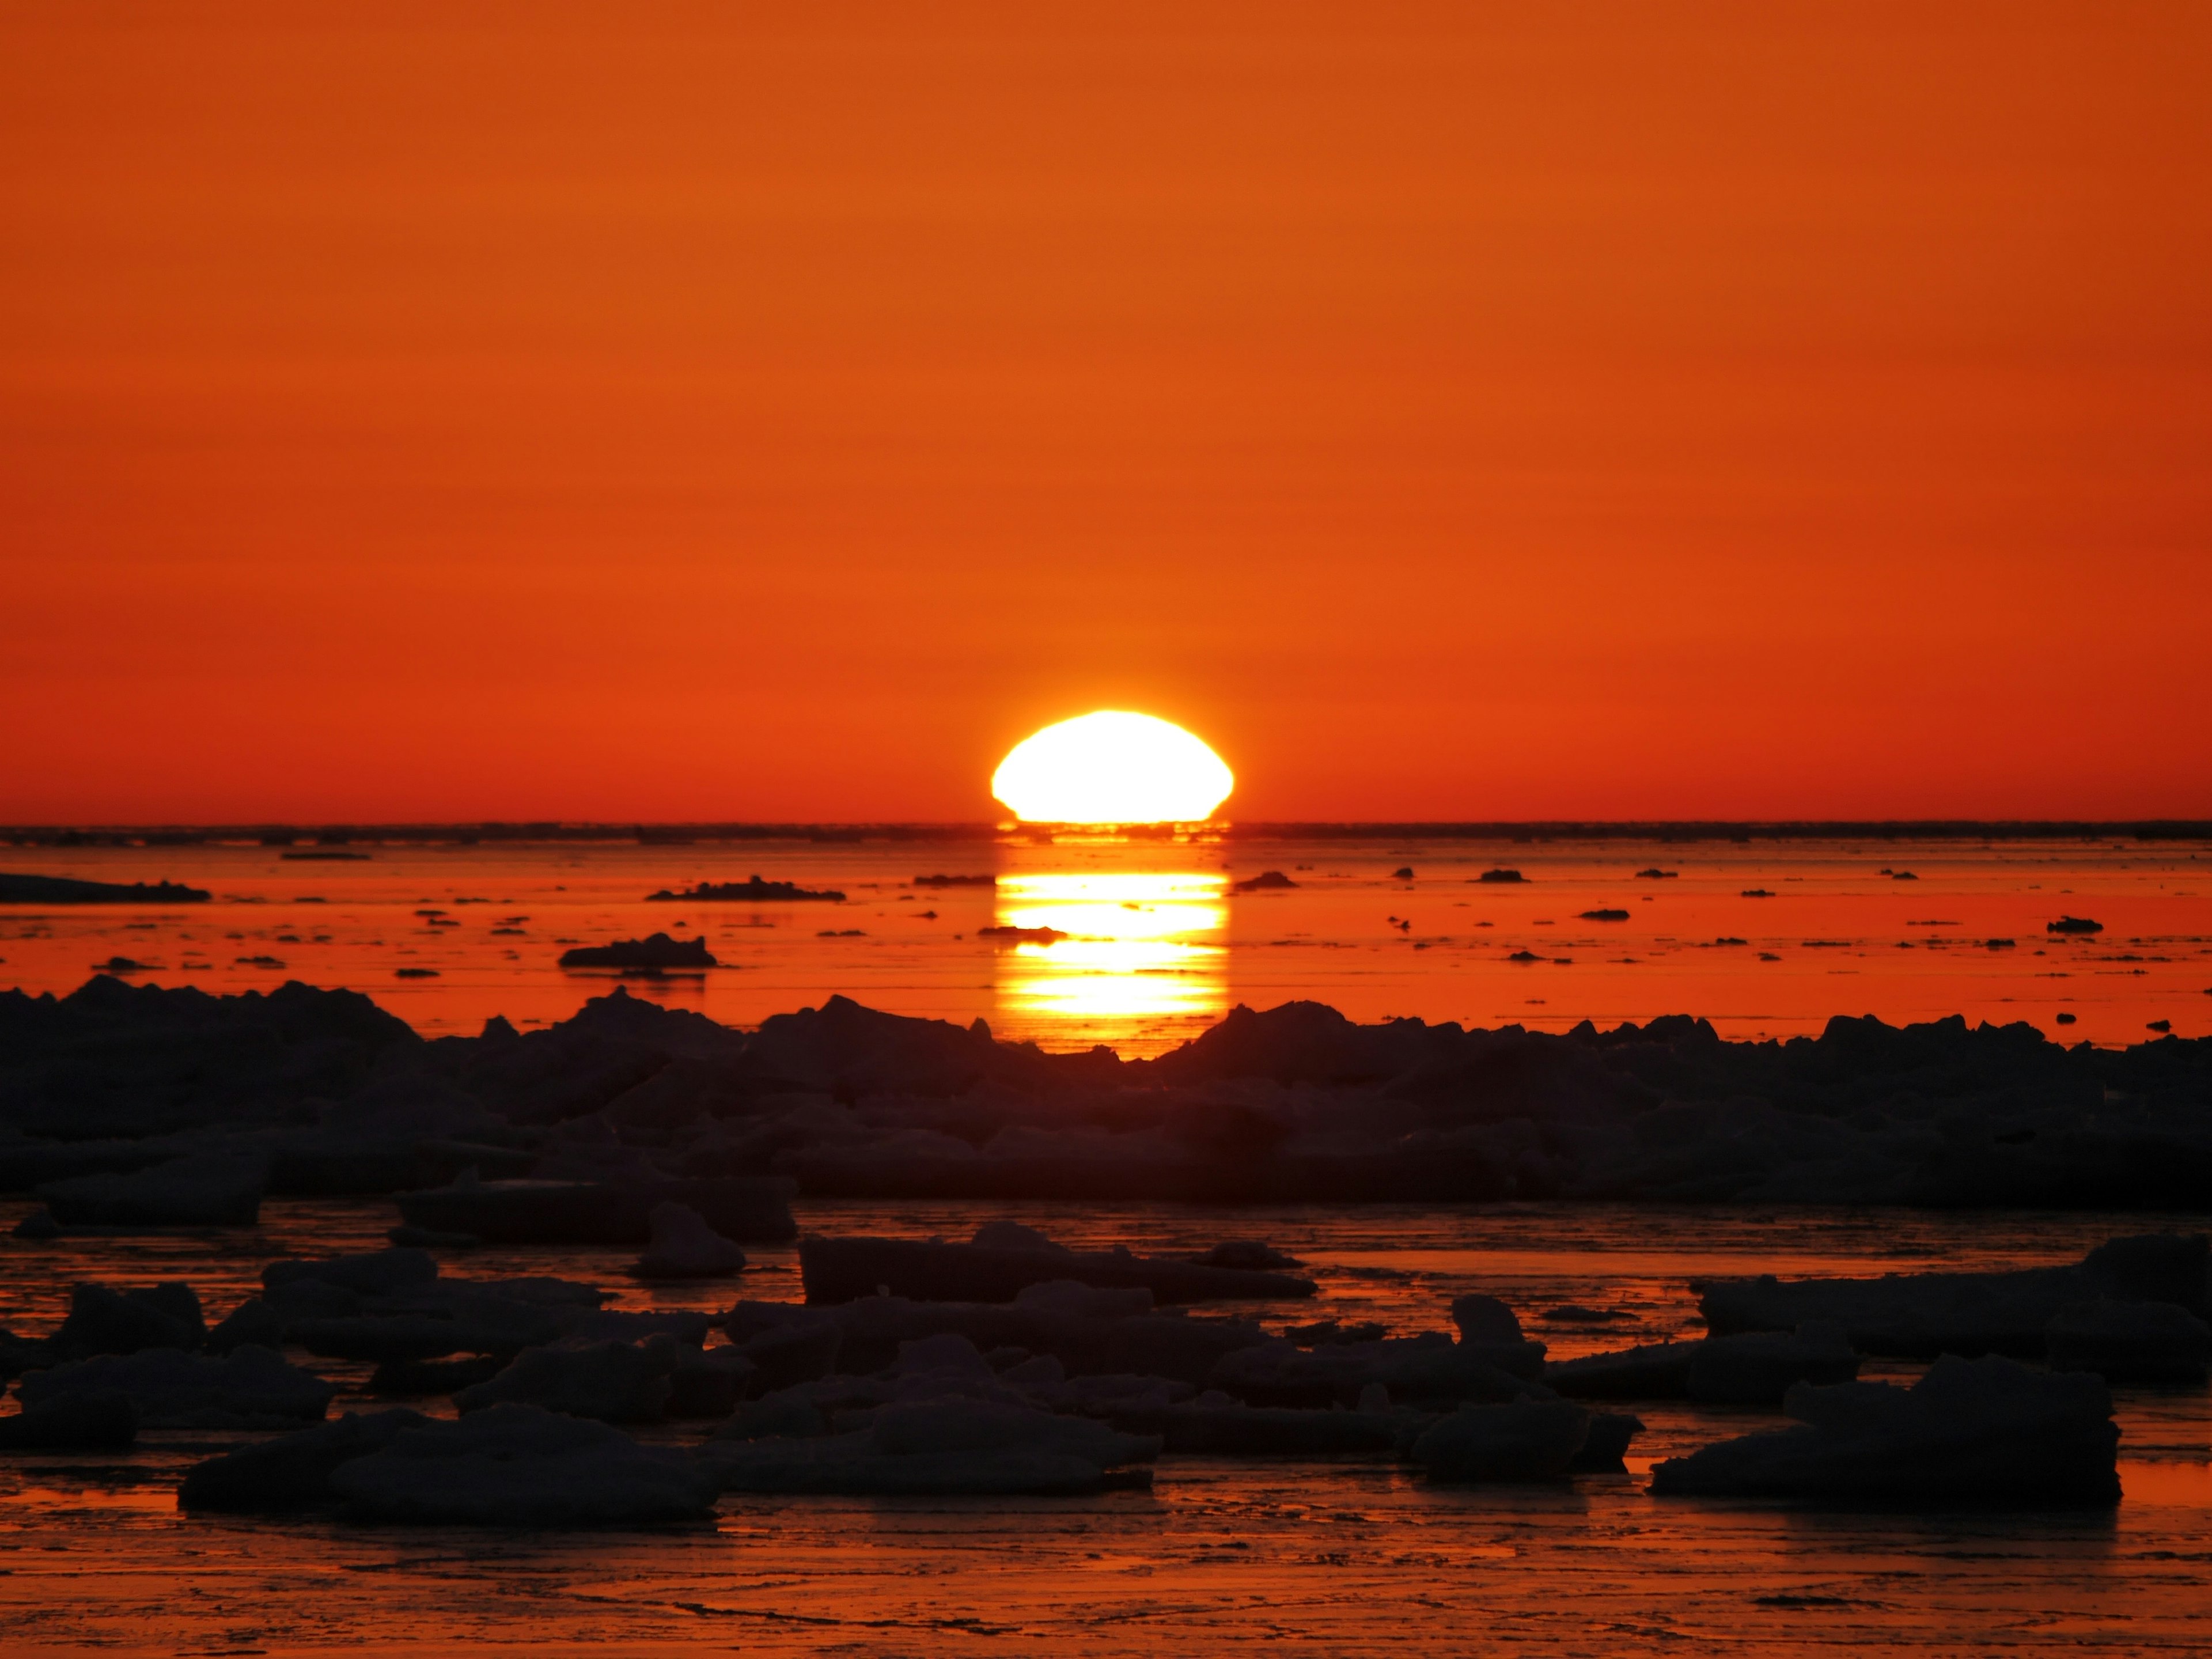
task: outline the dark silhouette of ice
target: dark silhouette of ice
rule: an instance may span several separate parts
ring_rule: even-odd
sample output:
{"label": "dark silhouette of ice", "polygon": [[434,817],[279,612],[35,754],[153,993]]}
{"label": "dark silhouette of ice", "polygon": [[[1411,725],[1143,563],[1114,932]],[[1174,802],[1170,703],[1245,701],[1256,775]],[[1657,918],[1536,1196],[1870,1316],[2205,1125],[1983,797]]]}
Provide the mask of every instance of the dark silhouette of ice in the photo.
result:
{"label": "dark silhouette of ice", "polygon": [[1341,1453],[1394,1451],[1412,1425],[1425,1419],[1389,1410],[1386,1401],[1377,1398],[1375,1409],[1305,1409],[1246,1406],[1215,1392],[1201,1401],[1159,1407],[1149,1413],[1139,1407],[1119,1413],[1120,1420],[1157,1424],[1165,1450],[1178,1453],[1242,1457],[1303,1456]]}
{"label": "dark silhouette of ice", "polygon": [[642,940],[623,940],[600,946],[576,947],[564,951],[558,961],[562,968],[605,968],[623,969],[704,969],[721,966],[702,938],[682,941],[658,931]]}
{"label": "dark silhouette of ice", "polygon": [[473,1413],[455,1423],[431,1423],[402,1428],[385,1448],[340,1463],[328,1479],[346,1514],[358,1519],[389,1522],[544,1527],[634,1525],[705,1520],[712,1512],[716,1484],[711,1475],[683,1451],[643,1447],[616,1428],[510,1402]]}
{"label": "dark silhouette of ice", "polygon": [[1593,1413],[1568,1401],[1520,1398],[1502,1405],[1464,1405],[1424,1431],[1412,1446],[1410,1456],[1434,1480],[1455,1483],[1539,1480],[1565,1477],[1583,1448],[1590,1429]]}
{"label": "dark silhouette of ice", "polygon": [[1193,1260],[1204,1266],[1248,1270],[1277,1271],[1305,1266],[1304,1262],[1257,1239],[1236,1238],[1223,1241]]}
{"label": "dark silhouette of ice", "polygon": [[2205,1236],[2148,1235],[2112,1240],[2092,1251],[2077,1265],[1999,1273],[1939,1273],[1889,1275],[1880,1279],[1784,1281],[1771,1276],[1710,1282],[1699,1303],[1709,1326],[1718,1335],[1743,1331],[1794,1329],[1809,1319],[1837,1325],[1860,1352],[1922,1358],[1997,1353],[2041,1358],[2047,1350],[2046,1331],[2063,1310],[2086,1300],[2169,1303],[2201,1316],[2206,1307],[2208,1244]]}
{"label": "dark silhouette of ice", "polygon": [[149,1348],[128,1355],[104,1355],[28,1373],[16,1385],[26,1408],[73,1396],[121,1394],[134,1401],[141,1425],[147,1428],[244,1429],[287,1427],[323,1418],[335,1386],[291,1364],[270,1350],[247,1344],[221,1358],[193,1354],[173,1348]]}
{"label": "dark silhouette of ice", "polygon": [[788,882],[765,880],[756,873],[745,881],[717,884],[702,882],[684,891],[660,890],[647,896],[647,902],[842,902],[846,896],[842,891],[826,890],[808,890]]}
{"label": "dark silhouette of ice", "polygon": [[361,995],[299,986],[226,998],[99,978],[64,999],[0,993],[0,1188],[38,1194],[60,1226],[252,1225],[262,1196],[394,1193],[413,1237],[505,1243],[647,1243],[655,1205],[683,1203],[733,1242],[791,1237],[790,1197],[1125,1200],[1206,1202],[1436,1202],[1549,1200],[2190,1209],[2212,1188],[2212,1042],[2166,1037],[2123,1050],[2059,1045],[2028,1024],[1972,1027],[1957,1018],[1901,1027],[1839,1016],[1816,1037],[1733,1043],[1686,1016],[1556,1034],[1397,1019],[1364,1026],[1314,1002],[1235,1010],[1199,1038],[1157,1058],[1125,1061],[1106,1049],[1062,1054],[994,1040],[988,1026],[892,1016],[837,997],[742,1031],[617,990],[556,1025],[524,1034],[496,1020],[479,1036],[427,1042]]}
{"label": "dark silhouette of ice", "polygon": [[646,1243],[650,1239],[652,1211],[659,1204],[672,1201],[686,1205],[726,1237],[756,1239],[789,1237],[795,1230],[788,1208],[789,1186],[774,1178],[667,1176],[613,1182],[539,1180],[458,1182],[445,1188],[400,1194],[400,1212],[410,1225],[507,1243]]}
{"label": "dark silhouette of ice", "polygon": [[676,1279],[726,1277],[741,1270],[746,1263],[742,1248],[715,1231],[702,1217],[685,1205],[668,1200],[655,1206],[649,1214],[651,1236],[646,1250],[631,1268],[641,1278]]}
{"label": "dark silhouette of ice", "polygon": [[44,1182],[34,1190],[64,1225],[251,1225],[255,1222],[268,1177],[264,1158],[210,1151],[127,1173],[100,1173]]}
{"label": "dark silhouette of ice", "polygon": [[460,1390],[455,1401],[464,1413],[507,1402],[528,1404],[570,1415],[618,1423],[648,1423],[663,1418],[672,1390],[678,1343],[665,1338],[659,1345],[574,1340],[526,1350],[489,1381]]}
{"label": "dark silhouette of ice", "polygon": [[11,1416],[0,1417],[0,1451],[121,1450],[136,1443],[139,1410],[134,1398],[122,1392],[86,1392],[64,1394],[31,1406]]}
{"label": "dark silhouette of ice", "polygon": [[1253,877],[1231,883],[1231,890],[1236,892],[1245,893],[1295,889],[1301,885],[1280,871],[1270,870]]}
{"label": "dark silhouette of ice", "polygon": [[1856,1382],[1824,1389],[1802,1383],[1790,1390],[1784,1408],[1801,1426],[1726,1441],[1655,1467],[1651,1489],[1656,1496],[1779,1497],[1891,1504],[2111,1504],[2121,1496],[2115,1462],[2119,1437],[2105,1383],[2091,1375],[2039,1373],[2002,1358],[1970,1359],[1947,1356],[1909,1389]]}
{"label": "dark silhouette of ice", "polygon": [[168,882],[124,884],[33,874],[0,872],[0,904],[168,904],[206,902],[211,897],[209,891]]}
{"label": "dark silhouette of ice", "polygon": [[286,1324],[283,1316],[260,1297],[252,1297],[241,1304],[210,1331],[202,1346],[211,1354],[227,1354],[246,1343],[270,1348],[280,1348],[285,1338]]}
{"label": "dark silhouette of ice", "polygon": [[1158,1452],[1158,1438],[1126,1435],[1089,1420],[983,1401],[947,1400],[896,1404],[881,1408],[867,1428],[815,1439],[769,1438],[715,1443],[701,1455],[724,1490],[757,1492],[902,1496],[1072,1496],[1151,1483],[1149,1471],[1130,1467]]}
{"label": "dark silhouette of ice", "polygon": [[285,1286],[313,1283],[335,1285],[362,1296],[373,1297],[428,1285],[440,1277],[437,1260],[423,1249],[397,1248],[385,1250],[319,1259],[284,1258],[265,1266],[261,1275],[263,1285],[272,1291]]}
{"label": "dark silhouette of ice", "polygon": [[1853,1381],[1859,1369],[1859,1357],[1840,1327],[1808,1321],[1793,1332],[1763,1332],[1712,1338],[1696,1345],[1686,1370],[1686,1397],[1701,1403],[1750,1406],[1779,1406],[1790,1388],[1801,1382],[1831,1384]]}
{"label": "dark silhouette of ice", "polygon": [[1410,1338],[1346,1343],[1303,1350],[1287,1342],[1242,1348],[1221,1359],[1207,1375],[1208,1384],[1251,1405],[1353,1408],[1368,1389],[1380,1386],[1393,1399],[1434,1406],[1469,1401],[1499,1401],[1547,1394],[1532,1378],[1540,1367],[1543,1344],[1466,1347],[1439,1339]]}
{"label": "dark silhouette of ice", "polygon": [[402,1430],[423,1426],[429,1420],[410,1410],[393,1410],[362,1416],[349,1412],[336,1420],[210,1458],[190,1468],[178,1489],[179,1507],[185,1510],[243,1513],[291,1510],[334,1504],[339,1498],[330,1479],[343,1464],[386,1448]]}
{"label": "dark silhouette of ice", "polygon": [[181,1281],[169,1281],[149,1288],[120,1291],[94,1284],[80,1284],[72,1290],[70,1311],[50,1340],[53,1355],[61,1359],[78,1359],[102,1354],[131,1354],[148,1348],[198,1349],[206,1334],[200,1304],[191,1286]]}
{"label": "dark silhouette of ice", "polygon": [[1687,1399],[1690,1363],[1705,1344],[1697,1340],[1652,1343],[1547,1364],[1542,1375],[1547,1385],[1570,1397],[1615,1400]]}
{"label": "dark silhouette of ice", "polygon": [[2063,1305],[2045,1328],[2047,1362],[2055,1371],[2092,1371],[2115,1383],[2203,1383],[2212,1356],[2212,1328],[2196,1313],[2168,1303],[2100,1300]]}
{"label": "dark silhouette of ice", "polygon": [[1115,1252],[1072,1253],[1052,1244],[972,1243],[966,1245],[893,1239],[805,1237],[799,1244],[802,1276],[810,1303],[843,1302],[883,1291],[921,1299],[975,1302],[1012,1302],[1026,1288],[1060,1279],[1089,1286],[1140,1288],[1161,1302],[1308,1297],[1316,1292],[1313,1280],[1262,1269],[1225,1267]]}

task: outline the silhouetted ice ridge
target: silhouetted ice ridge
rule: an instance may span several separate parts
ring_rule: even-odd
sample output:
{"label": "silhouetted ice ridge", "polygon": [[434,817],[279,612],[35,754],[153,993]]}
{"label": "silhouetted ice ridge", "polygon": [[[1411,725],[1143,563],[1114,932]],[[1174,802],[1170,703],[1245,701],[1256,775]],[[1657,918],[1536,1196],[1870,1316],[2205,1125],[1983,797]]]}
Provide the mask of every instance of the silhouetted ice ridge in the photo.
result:
{"label": "silhouetted ice ridge", "polygon": [[741,1031],[615,991],[555,1027],[525,1034],[495,1018],[480,1036],[426,1041],[361,994],[298,985],[227,998],[98,978],[66,998],[0,993],[0,1188],[38,1193],[59,1225],[250,1224],[260,1194],[405,1192],[405,1221],[427,1238],[646,1243],[656,1205],[681,1203],[731,1241],[792,1237],[787,1197],[1160,1199],[1215,1201],[1460,1201],[1534,1198],[2196,1209],[2212,1192],[2212,1041],[2164,1038],[2120,1051],[2053,1043],[2033,1028],[1835,1018],[1818,1038],[1732,1043],[1687,1016],[1559,1034],[1400,1020],[1360,1026],[1313,1002],[1235,1011],[1200,1037],[1156,1059],[1122,1061],[1108,1049],[1057,1055],[970,1027],[875,1012],[841,997]]}

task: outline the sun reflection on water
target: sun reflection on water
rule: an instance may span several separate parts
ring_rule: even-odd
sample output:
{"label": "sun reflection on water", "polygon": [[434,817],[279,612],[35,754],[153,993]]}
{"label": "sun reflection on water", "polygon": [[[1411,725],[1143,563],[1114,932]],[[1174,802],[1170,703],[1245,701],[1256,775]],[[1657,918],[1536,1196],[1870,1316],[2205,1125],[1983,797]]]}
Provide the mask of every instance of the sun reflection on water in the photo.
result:
{"label": "sun reflection on water", "polygon": [[1105,1043],[1127,1056],[1160,1053],[1216,1022],[1227,1011],[1226,875],[1195,872],[1002,873],[997,885],[996,923],[1002,927],[1054,930],[1065,938],[1013,940],[1001,953],[996,997],[1001,1035],[1060,1049]]}

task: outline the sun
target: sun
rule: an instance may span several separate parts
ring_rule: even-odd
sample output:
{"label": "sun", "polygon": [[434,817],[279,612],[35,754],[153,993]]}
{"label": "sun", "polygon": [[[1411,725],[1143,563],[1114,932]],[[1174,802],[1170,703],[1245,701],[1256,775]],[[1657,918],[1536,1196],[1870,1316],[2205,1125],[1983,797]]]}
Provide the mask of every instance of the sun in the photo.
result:
{"label": "sun", "polygon": [[1195,823],[1206,820],[1235,787],[1231,771],[1203,740],[1170,722],[1139,713],[1097,711],[1046,727],[1017,745],[1000,763],[992,779],[992,793],[1024,822],[1084,824]]}

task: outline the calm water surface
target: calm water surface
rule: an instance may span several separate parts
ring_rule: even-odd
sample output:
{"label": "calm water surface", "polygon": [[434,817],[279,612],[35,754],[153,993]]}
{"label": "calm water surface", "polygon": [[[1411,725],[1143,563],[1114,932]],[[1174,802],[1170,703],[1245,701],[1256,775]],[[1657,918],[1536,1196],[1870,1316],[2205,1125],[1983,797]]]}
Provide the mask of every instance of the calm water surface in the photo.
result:
{"label": "calm water surface", "polygon": [[[2212,848],[2193,843],[1709,843],[1403,842],[1047,845],[925,842],[356,847],[356,861],[291,861],[261,846],[0,849],[0,868],[118,881],[176,879],[214,892],[213,903],[161,908],[0,906],[0,985],[65,992],[119,957],[138,980],[228,991],[301,980],[364,989],[427,1033],[473,1032],[493,1013],[526,1025],[561,1020],[614,980],[557,967],[563,949],[661,931],[706,939],[723,967],[702,975],[627,981],[634,991],[741,1025],[842,993],[887,1010],[990,1024],[1000,1034],[1068,1048],[1104,1041],[1128,1055],[1156,1052],[1204,1029],[1231,1006],[1316,998],[1364,1021],[1395,1015],[1549,1029],[1686,1012],[1705,1016],[1731,1038],[1816,1031],[1833,1013],[2033,1022],[2052,1035],[2112,1044],[2142,1041],[2155,1019],[2189,1036],[2212,1033]],[[753,875],[846,893],[843,903],[649,903],[647,893]],[[1298,884],[1291,889],[1237,894],[1232,884],[1273,869]],[[997,886],[915,887],[928,874],[995,875]],[[2047,924],[2069,915],[2101,921],[2101,934],[2051,934]],[[1058,931],[1051,941],[983,935],[993,926]],[[1498,868],[1519,871],[1519,884],[1480,881]]]}

